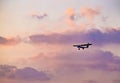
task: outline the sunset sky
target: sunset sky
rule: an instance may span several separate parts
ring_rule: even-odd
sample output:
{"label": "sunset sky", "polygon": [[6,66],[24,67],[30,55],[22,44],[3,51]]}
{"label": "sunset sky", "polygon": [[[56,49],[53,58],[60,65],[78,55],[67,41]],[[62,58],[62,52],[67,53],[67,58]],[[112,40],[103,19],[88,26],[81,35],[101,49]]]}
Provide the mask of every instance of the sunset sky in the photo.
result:
{"label": "sunset sky", "polygon": [[[120,83],[120,35],[120,0],[46,0],[0,0],[0,82],[3,83],[62,83]],[[81,49],[80,51],[73,47],[73,44],[78,44],[89,43],[87,42],[94,44],[87,49],[83,50]]]}

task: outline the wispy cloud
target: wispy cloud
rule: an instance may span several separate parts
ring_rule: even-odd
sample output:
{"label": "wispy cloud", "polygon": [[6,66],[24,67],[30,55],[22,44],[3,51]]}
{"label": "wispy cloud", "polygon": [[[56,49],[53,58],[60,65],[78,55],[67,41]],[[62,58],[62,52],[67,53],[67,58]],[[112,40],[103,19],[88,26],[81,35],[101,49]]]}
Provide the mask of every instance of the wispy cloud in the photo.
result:
{"label": "wispy cloud", "polygon": [[85,7],[81,7],[80,12],[81,12],[81,16],[85,17],[86,18],[91,21],[93,21],[96,16],[100,14],[100,9],[94,8]]}
{"label": "wispy cloud", "polygon": [[48,16],[46,13],[41,14],[36,12],[37,13],[33,12],[35,13],[32,13],[32,17],[35,18],[39,19],[39,20],[43,19]]}

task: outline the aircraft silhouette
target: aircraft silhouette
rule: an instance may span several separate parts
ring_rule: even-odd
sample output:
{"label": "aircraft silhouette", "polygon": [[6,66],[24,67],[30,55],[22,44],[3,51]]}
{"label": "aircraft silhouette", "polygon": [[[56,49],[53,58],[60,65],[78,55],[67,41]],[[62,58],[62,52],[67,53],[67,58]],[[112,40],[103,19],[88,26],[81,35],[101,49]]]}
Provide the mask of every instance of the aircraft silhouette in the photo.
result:
{"label": "aircraft silhouette", "polygon": [[78,49],[79,51],[81,47],[84,51],[84,48],[87,48],[91,45],[93,44],[88,43],[86,44],[77,45],[79,44],[75,45],[72,46],[79,48]]}

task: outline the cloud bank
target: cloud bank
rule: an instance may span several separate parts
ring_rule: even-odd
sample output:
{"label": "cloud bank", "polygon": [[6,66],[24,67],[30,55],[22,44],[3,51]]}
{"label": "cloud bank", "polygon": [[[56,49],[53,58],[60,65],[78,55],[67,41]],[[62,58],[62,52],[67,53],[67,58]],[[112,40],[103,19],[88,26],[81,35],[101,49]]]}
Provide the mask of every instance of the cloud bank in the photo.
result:
{"label": "cloud bank", "polygon": [[115,56],[111,53],[110,52],[98,51],[96,49],[96,52],[92,52],[82,53],[78,54],[78,55],[74,53],[67,54],[58,56],[56,58],[58,61],[65,62],[61,65],[65,68],[66,66],[67,70],[72,69],[76,71],[77,69],[77,71],[79,70],[94,69],[92,70],[96,69],[95,70],[112,71],[120,71],[120,58]]}
{"label": "cloud bank", "polygon": [[87,32],[81,32],[77,31],[79,32],[67,33],[60,34],[56,33],[53,33],[48,35],[42,34],[37,34],[29,36],[30,41],[29,42],[36,44],[42,43],[55,44],[71,44],[85,42],[90,42],[94,44],[94,45],[98,45],[113,44],[119,44],[120,42],[120,35],[119,37],[120,33],[120,30],[113,29],[109,31],[103,32],[99,30],[95,29],[93,29]]}
{"label": "cloud bank", "polygon": [[[47,60],[47,62],[54,63],[54,65],[58,71],[61,70],[59,71],[74,72],[72,73],[83,71],[87,69],[95,70],[108,71],[115,71],[120,72],[120,57],[118,57],[112,54],[111,52],[99,50],[92,49],[92,50],[87,51],[87,49],[85,53],[81,51],[79,52],[63,52],[55,54],[54,57],[42,58],[44,56],[42,55],[35,56],[29,59],[33,59],[31,61],[38,63],[37,62],[41,63],[39,62],[43,61],[43,65]],[[49,65],[49,63],[48,63],[44,65]],[[49,55],[51,55],[50,53]]]}

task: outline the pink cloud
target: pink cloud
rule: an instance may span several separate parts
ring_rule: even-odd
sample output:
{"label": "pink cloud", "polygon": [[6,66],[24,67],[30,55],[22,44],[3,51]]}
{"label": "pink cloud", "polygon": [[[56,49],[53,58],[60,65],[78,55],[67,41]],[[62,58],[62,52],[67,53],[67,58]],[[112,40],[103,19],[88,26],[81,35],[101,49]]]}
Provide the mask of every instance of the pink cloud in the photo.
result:
{"label": "pink cloud", "polygon": [[71,16],[75,14],[75,10],[72,8],[68,8],[65,13],[66,15]]}
{"label": "pink cloud", "polygon": [[100,14],[100,9],[95,8],[97,9],[94,8],[84,7],[83,6],[80,10],[81,16],[85,17],[86,18],[91,21],[93,21],[95,17],[96,16]]}
{"label": "pink cloud", "polygon": [[79,19],[80,15],[80,14],[77,13],[74,8],[68,8],[65,12],[65,22],[70,26],[75,27],[80,26],[76,24],[76,20]]}
{"label": "pink cloud", "polygon": [[65,16],[68,18],[65,19],[66,23],[70,26],[75,26],[76,25],[74,21],[75,19],[75,10],[72,8],[68,8],[65,13]]}

